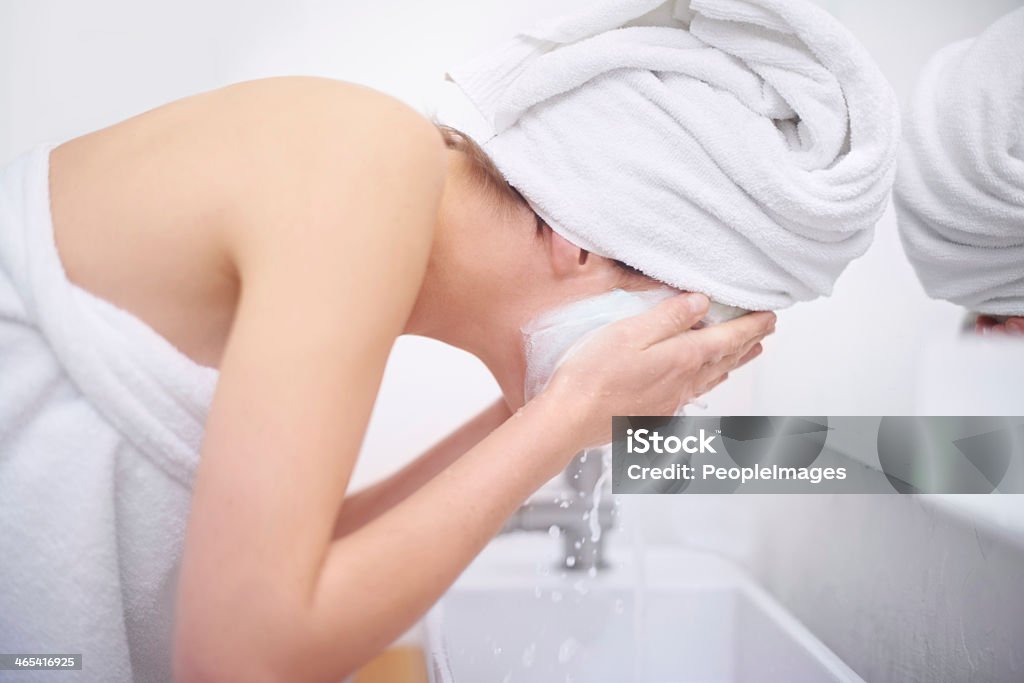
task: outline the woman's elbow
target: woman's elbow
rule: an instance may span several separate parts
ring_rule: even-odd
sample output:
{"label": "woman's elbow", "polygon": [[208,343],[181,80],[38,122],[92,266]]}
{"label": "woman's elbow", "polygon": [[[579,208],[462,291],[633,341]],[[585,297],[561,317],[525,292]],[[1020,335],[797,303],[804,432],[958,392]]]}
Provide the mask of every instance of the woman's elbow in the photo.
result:
{"label": "woman's elbow", "polygon": [[341,647],[331,653],[332,657],[313,655],[293,633],[280,633],[272,638],[261,638],[262,641],[274,640],[275,646],[240,643],[222,630],[220,634],[177,636],[173,656],[173,680],[177,683],[235,683],[240,680],[249,683],[291,683],[295,681],[336,683],[355,671],[355,658],[348,657]]}
{"label": "woman's elbow", "polygon": [[254,683],[282,683],[289,679],[282,676],[256,657],[222,656],[197,650],[186,646],[175,645],[173,662],[173,680],[177,683],[228,683],[236,681],[250,681]]}
{"label": "woman's elbow", "polygon": [[285,663],[290,657],[287,650],[292,649],[284,636],[260,639],[277,641],[278,647],[270,648],[259,645],[245,633],[244,618],[240,618],[237,625],[227,628],[183,628],[180,624],[175,639],[173,653],[173,680],[177,683],[232,683],[238,681],[257,683],[280,683],[295,680]]}

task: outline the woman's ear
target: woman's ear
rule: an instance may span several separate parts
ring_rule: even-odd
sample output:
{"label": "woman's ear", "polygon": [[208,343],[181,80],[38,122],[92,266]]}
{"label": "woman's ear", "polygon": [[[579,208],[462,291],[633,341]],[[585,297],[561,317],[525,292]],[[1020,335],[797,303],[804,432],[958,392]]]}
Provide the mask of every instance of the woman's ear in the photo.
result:
{"label": "woman's ear", "polygon": [[557,276],[566,277],[578,274],[582,268],[586,266],[590,256],[589,252],[573,244],[554,231],[549,229],[548,233],[550,236],[549,247],[552,269]]}

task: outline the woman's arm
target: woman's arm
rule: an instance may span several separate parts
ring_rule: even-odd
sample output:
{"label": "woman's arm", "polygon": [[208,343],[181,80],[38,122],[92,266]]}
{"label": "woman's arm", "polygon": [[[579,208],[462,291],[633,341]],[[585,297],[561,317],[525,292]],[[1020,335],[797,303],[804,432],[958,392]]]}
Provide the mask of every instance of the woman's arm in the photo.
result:
{"label": "woman's arm", "polygon": [[[328,634],[312,617],[313,598],[332,540],[334,527],[392,345],[405,326],[426,267],[446,172],[446,151],[434,126],[407,107],[366,89],[319,82],[287,82],[266,86],[237,86],[226,93],[262,115],[242,121],[218,142],[240,159],[236,172],[223,178],[234,198],[224,212],[226,250],[232,255],[242,288],[209,416],[195,484],[179,580],[175,641],[176,680],[184,681],[337,680],[355,651],[338,658],[355,636],[346,629]],[[310,653],[321,658],[317,676],[299,676]],[[338,602],[332,609],[349,612],[351,606]]]}
{"label": "woman's arm", "polygon": [[265,145],[281,158],[244,169],[256,187],[237,208],[237,231],[231,235],[243,289],[209,418],[196,480],[179,582],[175,638],[175,676],[182,683],[205,681],[338,681],[407,629],[452,582],[528,495],[561,470],[582,447],[606,441],[612,414],[665,414],[739,364],[770,326],[767,315],[754,314],[728,324],[680,335],[702,316],[707,300],[677,296],[626,325],[611,325],[559,369],[546,390],[432,479],[365,525],[335,540],[334,528],[393,340],[400,334],[416,298],[431,246],[432,230],[445,175],[443,146],[430,123],[394,103],[381,106],[357,99],[332,108],[317,100],[306,107],[320,117],[302,124],[311,141],[280,140],[281,128],[268,125]]}
{"label": "woman's arm", "polygon": [[366,524],[407,497],[474,446],[508,419],[511,414],[504,399],[499,399],[407,465],[390,476],[355,493],[345,496],[335,527],[334,537],[341,537]]}

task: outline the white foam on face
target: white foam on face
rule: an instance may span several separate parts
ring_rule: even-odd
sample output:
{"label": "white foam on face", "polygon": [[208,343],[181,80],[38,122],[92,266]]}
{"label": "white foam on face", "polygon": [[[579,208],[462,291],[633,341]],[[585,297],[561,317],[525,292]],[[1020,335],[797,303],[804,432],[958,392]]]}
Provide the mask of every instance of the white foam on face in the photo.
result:
{"label": "white foam on face", "polygon": [[715,302],[711,302],[708,310],[701,321],[705,325],[710,325],[722,323],[739,317],[749,312],[745,309]]}
{"label": "white foam on face", "polygon": [[[542,391],[560,364],[585,343],[597,331],[607,325],[642,313],[680,292],[668,286],[639,291],[613,290],[607,293],[573,302],[545,312],[523,327],[526,373],[524,390],[527,401]],[[712,302],[700,323],[707,325],[721,323],[746,314],[746,310]]]}
{"label": "white foam on face", "polygon": [[542,391],[560,364],[582,345],[597,331],[607,325],[644,312],[678,292],[672,289],[663,287],[654,289],[634,292],[616,289],[604,294],[584,299],[553,309],[542,314],[522,328],[526,363],[525,397],[527,401]]}

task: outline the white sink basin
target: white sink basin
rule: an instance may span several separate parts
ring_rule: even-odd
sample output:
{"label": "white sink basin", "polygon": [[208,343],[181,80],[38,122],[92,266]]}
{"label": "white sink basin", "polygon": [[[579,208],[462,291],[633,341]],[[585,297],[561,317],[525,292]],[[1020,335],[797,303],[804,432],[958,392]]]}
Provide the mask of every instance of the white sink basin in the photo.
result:
{"label": "white sink basin", "polygon": [[[647,548],[641,567],[632,561],[632,552],[610,559],[614,567],[593,577],[553,569],[558,544],[553,538],[520,536],[497,539],[466,572],[426,618],[433,683],[640,683],[700,683],[765,682],[808,683],[862,680],[775,601],[735,566],[714,556],[670,548]],[[636,590],[641,575],[644,589]]]}

